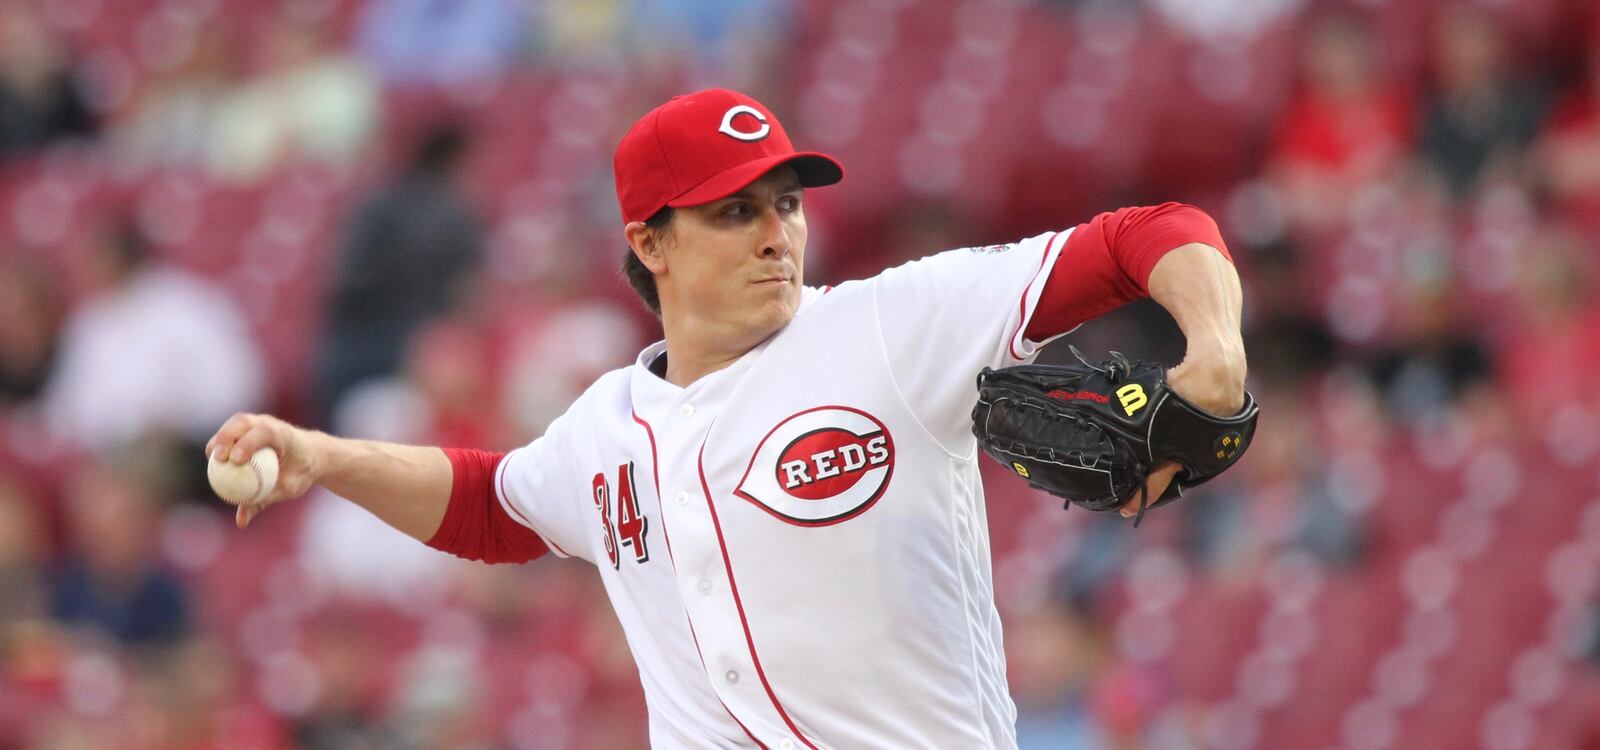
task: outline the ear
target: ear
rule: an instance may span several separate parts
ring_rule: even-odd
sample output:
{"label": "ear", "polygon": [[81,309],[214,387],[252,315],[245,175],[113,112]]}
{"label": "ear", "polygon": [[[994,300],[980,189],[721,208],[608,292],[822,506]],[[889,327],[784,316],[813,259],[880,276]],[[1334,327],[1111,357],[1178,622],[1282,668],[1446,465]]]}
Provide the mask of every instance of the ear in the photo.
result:
{"label": "ear", "polygon": [[644,222],[632,221],[625,226],[625,235],[630,248],[643,265],[655,274],[662,274],[667,270],[663,251],[661,234],[647,226]]}

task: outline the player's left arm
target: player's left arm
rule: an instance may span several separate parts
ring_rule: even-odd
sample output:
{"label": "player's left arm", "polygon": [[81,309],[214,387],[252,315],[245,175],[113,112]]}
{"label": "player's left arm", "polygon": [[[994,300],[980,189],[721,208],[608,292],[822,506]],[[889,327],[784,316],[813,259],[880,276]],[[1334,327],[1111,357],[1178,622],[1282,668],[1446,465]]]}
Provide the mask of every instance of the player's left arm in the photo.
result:
{"label": "player's left arm", "polygon": [[[1167,372],[1168,382],[1176,392],[1212,414],[1233,415],[1243,406],[1247,365],[1241,331],[1242,291],[1236,269],[1215,222],[1204,211],[1189,205],[1168,203],[1157,206],[1127,208],[1099,215],[1073,231],[1054,266],[1025,334],[1034,341],[1045,340],[1125,303],[1148,296],[1169,311],[1184,334],[1187,346],[1184,361]],[[1153,471],[1147,484],[1155,497],[1164,491],[1179,468],[1169,462]]]}
{"label": "player's left arm", "polygon": [[1232,414],[1242,406],[1246,364],[1240,327],[1242,296],[1238,275],[1215,222],[1202,210],[1186,204],[1166,203],[1155,206],[1131,207],[1101,214],[1073,230],[1052,267],[1024,335],[1032,341],[1045,341],[1125,303],[1150,296],[1173,316],[1187,340],[1185,361],[1168,373],[1175,390],[1201,407],[1219,414]]}
{"label": "player's left arm", "polygon": [[1214,247],[1200,243],[1186,243],[1165,254],[1155,266],[1149,278],[1149,295],[1172,315],[1186,338],[1186,354],[1182,363],[1168,371],[1167,378],[1174,390],[1196,405],[1214,414],[1225,416],[1237,413],[1243,406],[1247,363],[1241,331],[1242,290],[1235,267]]}

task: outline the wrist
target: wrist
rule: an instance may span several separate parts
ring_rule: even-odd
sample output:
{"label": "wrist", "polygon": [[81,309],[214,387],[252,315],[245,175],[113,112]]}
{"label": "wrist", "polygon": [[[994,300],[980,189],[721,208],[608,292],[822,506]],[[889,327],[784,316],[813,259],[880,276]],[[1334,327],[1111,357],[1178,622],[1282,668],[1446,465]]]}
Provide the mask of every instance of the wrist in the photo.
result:
{"label": "wrist", "polygon": [[1190,347],[1184,361],[1168,373],[1169,382],[1179,394],[1206,411],[1219,416],[1226,416],[1237,412],[1242,406],[1247,369],[1242,346],[1224,346],[1210,347]]}
{"label": "wrist", "polygon": [[334,468],[333,452],[337,445],[331,436],[319,431],[294,427],[290,437],[290,450],[299,455],[301,464],[311,484],[322,484]]}

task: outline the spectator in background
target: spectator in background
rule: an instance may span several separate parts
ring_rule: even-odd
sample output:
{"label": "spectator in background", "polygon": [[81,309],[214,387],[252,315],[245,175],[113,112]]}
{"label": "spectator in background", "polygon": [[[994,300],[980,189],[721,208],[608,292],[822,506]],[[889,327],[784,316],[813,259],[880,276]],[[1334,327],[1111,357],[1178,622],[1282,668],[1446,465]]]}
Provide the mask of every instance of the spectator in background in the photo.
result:
{"label": "spectator in background", "polygon": [[1277,125],[1268,170],[1283,193],[1290,221],[1298,228],[1323,230],[1345,219],[1349,200],[1366,184],[1384,178],[1401,160],[1412,137],[1410,103],[1393,85],[1380,77],[1383,60],[1366,21],[1355,16],[1335,14],[1322,17],[1310,25],[1300,51],[1300,89]]}
{"label": "spectator in background", "polygon": [[66,490],[68,549],[53,586],[52,615],[60,621],[101,633],[129,646],[170,645],[190,633],[189,594],[179,579],[160,562],[158,545],[164,488],[156,467],[131,451],[114,460],[85,464],[69,481]]}
{"label": "spectator in background", "polygon": [[687,65],[687,83],[675,82],[674,88],[692,89],[703,83],[746,90],[768,90],[781,79],[779,66],[790,59],[787,51],[791,46],[786,40],[794,13],[790,0],[636,0],[633,12],[633,47],[640,58],[640,71],[672,71]]}
{"label": "spectator in background", "polygon": [[0,264],[0,413],[13,406],[34,400],[42,393],[56,359],[60,330],[60,312],[57,305],[58,294],[49,277],[39,268],[18,262]]}
{"label": "spectator in background", "polygon": [[55,38],[51,35],[32,3],[0,3],[0,159],[37,148],[56,139],[77,136],[93,136],[98,125],[88,107],[77,80]]}
{"label": "spectator in background", "polygon": [[327,331],[318,371],[319,414],[326,419],[347,389],[363,380],[391,375],[399,368],[412,334],[426,322],[443,314],[466,296],[465,286],[480,260],[483,228],[457,184],[458,169],[467,147],[466,136],[452,125],[435,127],[423,140],[405,171],[391,184],[381,187],[362,201],[349,225],[331,297]]}
{"label": "spectator in background", "polygon": [[1306,280],[1302,265],[1305,251],[1293,242],[1284,241],[1252,249],[1252,273],[1248,290],[1254,309],[1246,325],[1245,339],[1258,373],[1265,378],[1293,387],[1318,373],[1326,371],[1336,359],[1337,340],[1313,303],[1318,297]]}
{"label": "spectator in background", "polygon": [[1396,300],[1398,329],[1396,342],[1378,355],[1372,367],[1372,377],[1395,422],[1412,426],[1449,412],[1470,389],[1487,381],[1492,369],[1488,342],[1463,321],[1453,308],[1453,287],[1447,284],[1424,283],[1403,290],[1404,297]]}
{"label": "spectator in background", "polygon": [[314,666],[319,684],[312,707],[295,718],[292,733],[297,747],[307,750],[347,750],[351,748],[384,748],[400,746],[401,740],[384,720],[386,671],[378,666],[389,652],[371,631],[371,623],[353,612],[330,611],[321,613],[305,627],[306,655]]}
{"label": "spectator in background", "polygon": [[579,69],[589,64],[620,63],[628,46],[619,41],[630,0],[556,0],[536,4],[533,26],[541,64],[563,69]]}
{"label": "spectator in background", "polygon": [[1592,244],[1586,244],[1573,230],[1558,224],[1536,236],[1516,281],[1514,307],[1510,312],[1516,324],[1501,338],[1497,360],[1500,391],[1510,395],[1518,418],[1524,424],[1537,427],[1568,405],[1581,405],[1600,410],[1600,305],[1596,299],[1596,280]]}
{"label": "spectator in background", "polygon": [[1023,749],[1107,747],[1109,738],[1089,705],[1095,677],[1110,663],[1109,635],[1061,603],[1048,601],[1028,611],[1011,624],[1007,639],[1008,675],[1017,710],[1017,744]]}
{"label": "spectator in background", "polygon": [[102,453],[155,432],[168,433],[180,440],[202,445],[211,425],[235,412],[265,405],[264,362],[243,316],[226,291],[212,281],[152,258],[146,239],[135,224],[124,223],[101,235],[87,260],[92,289],[85,302],[67,319],[58,366],[46,387],[43,406],[51,427],[78,444]]}
{"label": "spectator in background", "polygon": [[1536,173],[1558,207],[1593,236],[1600,237],[1600,39],[1597,39],[1589,54],[1585,77],[1558,102],[1541,136],[1536,155]]}
{"label": "spectator in background", "polygon": [[501,383],[506,409],[523,435],[539,435],[599,376],[627,361],[630,352],[646,344],[635,321],[615,304],[585,298],[577,289],[567,297],[540,300],[548,305],[531,306],[505,322],[510,335],[506,345],[506,365]]}
{"label": "spectator in background", "polygon": [[380,71],[389,85],[453,86],[471,82],[497,79],[523,54],[528,43],[527,20],[521,5],[507,0],[373,0],[360,15],[355,43],[360,55],[374,71]]}
{"label": "spectator in background", "polygon": [[1435,89],[1425,111],[1420,138],[1421,155],[1458,198],[1469,193],[1486,174],[1511,172],[1538,129],[1542,115],[1542,98],[1532,82],[1516,78],[1509,66],[1504,34],[1486,10],[1459,2],[1443,10],[1433,21],[1431,54]]}
{"label": "spectator in background", "polygon": [[[331,423],[336,433],[392,442],[507,447],[517,444],[498,409],[484,407],[495,402],[486,337],[465,322],[446,320],[425,324],[412,339],[401,371],[390,377],[366,380],[347,391],[336,407]],[[393,535],[392,529],[366,511],[318,487],[308,497],[307,509],[302,518],[298,554],[304,570],[319,587],[354,601],[381,601],[401,608],[439,599],[454,576],[464,567],[462,561],[440,555],[410,539]]]}
{"label": "spectator in background", "polygon": [[243,61],[235,37],[238,32],[219,18],[203,23],[193,31],[192,50],[178,65],[165,72],[154,72],[131,109],[130,115],[117,134],[116,142],[133,161],[176,166],[202,166],[208,164],[223,102],[243,81]]}
{"label": "spectator in background", "polygon": [[276,750],[287,747],[287,726],[248,696],[241,655],[212,636],[198,635],[136,662],[127,693],[126,723],[128,731],[118,737],[119,746],[136,750]]}
{"label": "spectator in background", "polygon": [[1328,565],[1360,565],[1370,547],[1370,530],[1347,500],[1348,478],[1329,468],[1326,460],[1312,460],[1324,438],[1316,432],[1314,415],[1303,404],[1305,396],[1295,397],[1288,390],[1262,392],[1261,397],[1274,396],[1275,409],[1267,425],[1274,437],[1255,446],[1249,461],[1240,463],[1241,474],[1199,490],[1197,500],[1183,505],[1185,550],[1217,580],[1251,581],[1276,557],[1289,549],[1302,549]]}
{"label": "spectator in background", "polygon": [[379,107],[379,85],[366,68],[352,59],[332,51],[328,42],[329,30],[318,22],[276,16],[263,39],[264,71],[225,94],[218,105],[209,159],[214,172],[237,181],[255,181],[292,153],[330,167],[349,166],[360,153],[374,127]]}
{"label": "spectator in background", "polygon": [[31,488],[15,477],[0,473],[0,603],[0,644],[5,642],[15,626],[45,617],[48,612],[44,575],[48,559],[48,542],[50,538],[40,513],[42,501],[31,494]]}

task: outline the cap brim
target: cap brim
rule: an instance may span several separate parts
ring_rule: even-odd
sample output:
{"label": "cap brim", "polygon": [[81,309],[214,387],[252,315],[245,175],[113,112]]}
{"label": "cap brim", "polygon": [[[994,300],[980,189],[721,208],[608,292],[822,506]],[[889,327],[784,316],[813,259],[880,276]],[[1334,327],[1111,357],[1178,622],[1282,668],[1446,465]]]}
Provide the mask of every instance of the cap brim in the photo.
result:
{"label": "cap brim", "polygon": [[803,187],[819,187],[834,184],[843,179],[843,167],[831,157],[817,152],[798,152],[793,154],[780,155],[744,163],[716,175],[669,201],[665,205],[677,208],[704,204],[724,198],[748,186],[776,167],[786,165],[794,169]]}

